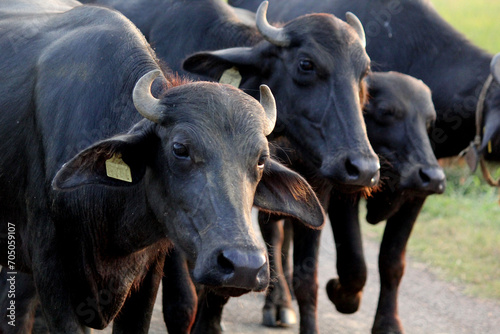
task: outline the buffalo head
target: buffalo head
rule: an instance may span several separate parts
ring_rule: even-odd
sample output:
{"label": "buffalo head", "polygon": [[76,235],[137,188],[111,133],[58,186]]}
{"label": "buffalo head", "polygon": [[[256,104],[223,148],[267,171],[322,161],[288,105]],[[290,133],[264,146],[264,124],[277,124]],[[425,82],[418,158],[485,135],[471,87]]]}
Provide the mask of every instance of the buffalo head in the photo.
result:
{"label": "buffalo head", "polygon": [[445,188],[445,176],[434,155],[428,136],[428,131],[436,118],[436,114],[429,89],[422,81],[406,75],[395,72],[378,73],[374,72],[367,78],[371,99],[365,108],[365,118],[369,139],[375,151],[386,160],[387,170],[383,168],[381,177],[389,191],[403,190],[426,194],[437,193],[443,193]]}
{"label": "buffalo head", "polygon": [[365,50],[365,39],[363,29],[358,19],[351,13],[347,13],[347,23],[329,14],[316,14],[301,16],[280,27],[271,26],[266,20],[267,0],[259,8],[256,15],[256,24],[263,40],[252,47],[242,47],[196,53],[185,60],[183,66],[188,71],[219,79],[227,69],[236,67],[242,76],[240,88],[255,95],[255,89],[261,83],[268,84],[276,97],[279,112],[274,136],[285,135],[305,162],[322,177],[330,180],[335,184],[354,189],[376,185],[379,177],[379,162],[368,141],[361,111],[365,95],[363,80],[369,71],[370,61]]}
{"label": "buffalo head", "polygon": [[261,86],[261,103],[232,86],[204,82],[190,83],[168,89],[161,98],[154,97],[149,90],[159,71],[146,73],[137,83],[133,93],[134,103],[139,112],[146,118],[135,125],[128,133],[99,142],[80,153],[62,167],[54,178],[53,188],[60,191],[83,187],[98,187],[102,189],[130,189],[136,201],[123,205],[137,205],[137,213],[148,212],[151,218],[142,220],[158,225],[163,234],[156,238],[167,237],[184,251],[189,261],[194,264],[193,278],[196,282],[221,289],[221,293],[235,295],[251,290],[264,290],[268,284],[269,272],[266,252],[254,233],[251,222],[251,210],[253,205],[263,210],[293,216],[314,228],[319,228],[323,222],[322,209],[310,186],[297,174],[284,167],[270,157],[266,136],[272,131],[276,117],[275,100],[267,86]]}

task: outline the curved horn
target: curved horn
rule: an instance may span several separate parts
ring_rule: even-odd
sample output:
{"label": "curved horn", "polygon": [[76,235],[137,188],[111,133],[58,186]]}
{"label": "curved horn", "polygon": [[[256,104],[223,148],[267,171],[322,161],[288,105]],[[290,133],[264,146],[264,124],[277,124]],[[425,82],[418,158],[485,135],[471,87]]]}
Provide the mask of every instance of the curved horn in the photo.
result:
{"label": "curved horn", "polygon": [[137,82],[133,90],[132,98],[135,106],[139,113],[144,117],[158,124],[161,115],[164,108],[160,105],[160,100],[154,97],[151,92],[151,86],[156,77],[160,75],[162,71],[154,70],[147,73],[140,78]]}
{"label": "curved horn", "polygon": [[347,12],[346,15],[346,20],[349,25],[355,30],[359,37],[361,41],[363,48],[366,48],[366,38],[363,26],[362,24],[356,15],[351,12]]}
{"label": "curved horn", "polygon": [[495,79],[499,84],[500,82],[500,53],[497,53],[493,58],[490,64],[490,70]]}
{"label": "curved horn", "polygon": [[285,47],[289,45],[290,41],[283,28],[277,28],[269,24],[266,17],[267,15],[268,1],[263,1],[259,7],[256,13],[256,24],[257,28],[264,38],[271,43],[281,47]]}
{"label": "curved horn", "polygon": [[272,132],[275,126],[276,122],[277,113],[276,108],[276,103],[273,95],[270,89],[267,85],[260,85],[260,102],[264,109],[267,117],[268,122],[265,125],[264,133],[266,137]]}

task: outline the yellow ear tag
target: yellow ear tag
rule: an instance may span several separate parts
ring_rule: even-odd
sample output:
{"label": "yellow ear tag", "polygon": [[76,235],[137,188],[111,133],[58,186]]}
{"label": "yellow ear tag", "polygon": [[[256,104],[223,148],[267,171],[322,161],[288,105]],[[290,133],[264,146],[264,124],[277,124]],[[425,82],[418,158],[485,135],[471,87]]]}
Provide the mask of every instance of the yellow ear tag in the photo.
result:
{"label": "yellow ear tag", "polygon": [[490,153],[491,155],[492,151],[492,145],[490,140],[488,143],[488,153]]}
{"label": "yellow ear tag", "polygon": [[242,77],[236,67],[233,67],[229,69],[225,71],[224,71],[219,81],[219,83],[232,85],[233,86],[237,88],[239,88],[240,82],[241,84]]}
{"label": "yellow ear tag", "polygon": [[132,182],[132,179],[130,167],[123,161],[120,154],[116,154],[109,159],[105,161],[106,173],[108,177],[116,179],[127,182]]}

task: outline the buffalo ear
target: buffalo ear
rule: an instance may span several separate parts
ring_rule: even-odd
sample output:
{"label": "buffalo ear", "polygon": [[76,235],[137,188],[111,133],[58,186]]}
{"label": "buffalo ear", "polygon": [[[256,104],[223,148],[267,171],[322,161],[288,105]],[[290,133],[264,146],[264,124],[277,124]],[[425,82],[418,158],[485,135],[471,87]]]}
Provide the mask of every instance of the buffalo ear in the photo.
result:
{"label": "buffalo ear", "polygon": [[324,212],[320,203],[314,192],[306,180],[297,173],[285,167],[276,161],[269,159],[266,163],[264,174],[257,188],[254,200],[254,205],[258,208],[267,212],[281,214],[293,217],[299,220],[309,227],[316,229],[322,228],[325,220]]}
{"label": "buffalo ear", "polygon": [[52,186],[55,190],[70,190],[84,185],[95,184],[120,187],[133,185],[138,183],[143,177],[145,173],[148,147],[145,142],[144,135],[136,134],[129,134],[127,135],[119,136],[99,142],[79,153],[68,162],[64,164],[53,179]]}
{"label": "buffalo ear", "polygon": [[249,67],[253,67],[256,62],[260,58],[253,48],[247,47],[238,47],[208,52],[199,52],[192,55],[185,59],[183,63],[183,69],[189,72],[196,74],[207,76],[215,80],[219,80],[225,70],[235,67],[241,71]]}
{"label": "buffalo ear", "polygon": [[497,82],[500,83],[500,53],[497,53],[493,58],[490,64],[490,69],[492,74]]}

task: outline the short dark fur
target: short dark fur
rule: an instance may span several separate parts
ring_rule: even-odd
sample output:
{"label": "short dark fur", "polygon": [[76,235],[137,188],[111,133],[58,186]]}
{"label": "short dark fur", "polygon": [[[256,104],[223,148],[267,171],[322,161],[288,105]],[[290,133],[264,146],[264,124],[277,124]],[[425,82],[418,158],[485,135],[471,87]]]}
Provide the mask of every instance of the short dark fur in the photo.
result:
{"label": "short dark fur", "polygon": [[[275,20],[285,20],[309,13],[331,13],[340,15],[348,11],[355,13],[365,26],[367,33],[367,49],[376,70],[396,70],[422,79],[432,91],[432,95],[437,115],[436,121],[429,133],[431,142],[435,155],[439,158],[456,155],[468,145],[475,135],[475,114],[477,99],[490,70],[491,55],[475,46],[440,17],[428,1],[420,0],[387,1],[383,0],[334,0],[324,1],[274,0],[269,7],[269,16]],[[404,265],[404,247],[409,236],[414,220],[423,204],[423,199],[403,202],[400,198],[390,197],[369,201],[370,208],[368,219],[375,222],[390,217],[382,245],[382,249],[390,249],[391,239],[399,240],[400,247],[392,252],[382,251],[380,256],[381,278],[385,280],[391,291],[397,289]],[[500,84],[494,80],[486,99],[484,121],[485,131],[481,146],[481,153],[491,160],[500,160]],[[373,331],[393,331],[397,333],[403,330],[397,314],[396,300],[391,298],[388,302],[382,303],[377,313]],[[359,282],[351,284],[352,291],[360,291],[365,281],[360,279],[364,274],[363,270],[344,275],[339,271],[341,282]],[[345,251],[338,255],[346,257],[338,261],[351,265],[356,262],[351,257],[362,259],[359,251]],[[253,10],[257,9],[260,1],[248,0],[233,0],[229,3]],[[375,204],[394,203],[391,213],[374,210]],[[359,248],[359,240],[349,236],[351,245],[350,249]],[[382,301],[389,295],[386,288],[380,296]],[[493,145],[491,154],[487,149],[490,140]],[[391,273],[393,275],[383,275],[382,270]],[[332,299],[340,300],[334,293]],[[347,239],[338,237],[345,244]],[[335,290],[331,284],[330,291]],[[382,268],[393,268],[388,270]]]}
{"label": "short dark fur", "polygon": [[[297,158],[293,168],[307,175],[316,175],[315,188],[320,197],[328,197],[331,187],[348,188],[352,192],[358,192],[372,185],[371,178],[378,179],[378,159],[369,145],[363,123],[360,102],[364,100],[362,81],[369,69],[369,60],[356,32],[343,21],[331,15],[309,15],[281,24],[291,42],[289,47],[279,47],[264,40],[254,25],[244,24],[228,5],[218,0],[194,0],[190,1],[170,0],[129,2],[124,0],[90,0],[120,10],[138,26],[161,58],[171,65],[175,71],[189,71],[194,78],[210,78],[217,81],[224,71],[235,66],[243,77],[240,88],[257,98],[258,86],[263,83],[269,86],[275,96],[279,112],[277,126],[272,136],[276,143],[284,139]],[[316,285],[317,276],[313,274],[296,276],[307,288],[296,295],[299,302],[309,306],[314,301],[311,311],[315,312],[315,292],[310,292]],[[310,244],[319,243],[319,231],[306,231]],[[309,72],[301,70],[300,65],[302,60],[312,61],[315,70]],[[297,250],[299,263],[315,255]],[[316,323],[301,323],[302,331],[315,331]],[[194,329],[199,332],[206,332],[211,324],[205,323]],[[176,316],[172,321],[166,318],[167,326],[174,326],[180,320]],[[173,45],[177,46],[175,52],[162,52]],[[297,247],[307,247],[306,243],[296,242]]]}
{"label": "short dark fur", "polygon": [[[437,158],[455,156],[460,152],[473,140],[475,132],[475,114],[477,99],[482,86],[490,72],[489,66],[493,56],[474,45],[450,25],[437,13],[428,0],[402,0],[397,1],[375,0],[321,0],[313,1],[291,0],[272,0],[269,9],[269,17],[273,20],[289,20],[308,13],[331,13],[335,15],[343,15],[348,10],[357,15],[367,30],[367,51],[374,64],[374,70],[383,71],[391,70],[405,73],[423,80],[433,92],[433,100],[437,114],[437,119],[434,127],[430,134],[431,143]],[[500,145],[494,145],[491,154],[487,150],[488,142],[495,144],[500,143],[500,84],[495,82],[487,96],[484,123],[492,129],[482,140],[481,151],[489,160],[500,161]],[[255,11],[260,4],[261,0],[230,0],[229,4]]]}
{"label": "short dark fur", "polygon": [[[104,0],[89,0],[88,2],[112,7],[122,12],[139,27],[160,57],[176,72],[189,75],[194,78],[207,78],[217,81],[224,71],[235,66],[243,77],[240,88],[257,98],[259,84],[267,84],[272,90],[278,105],[278,124],[274,136],[286,135],[294,146],[315,169],[321,169],[321,173],[335,183],[343,184],[350,177],[344,169],[344,160],[358,158],[363,159],[376,166],[376,159],[368,144],[362,124],[361,108],[357,96],[361,91],[362,80],[369,68],[369,60],[356,35],[345,22],[331,15],[310,15],[282,24],[292,42],[289,47],[278,47],[264,40],[254,25],[245,24],[231,7],[218,0],[196,0],[186,1],[172,0],[142,1]],[[310,59],[314,64],[314,71],[310,73],[301,73],[298,67],[302,58]],[[173,51],[171,45],[176,45]]]}
{"label": "short dark fur", "polygon": [[[370,142],[382,161],[381,184],[367,199],[368,205],[368,222],[375,224],[383,220],[388,220],[381,249],[380,273],[383,288],[380,296],[381,304],[377,314],[377,327],[385,331],[395,329],[400,325],[392,308],[396,303],[397,291],[404,267],[404,252],[407,240],[422,204],[428,195],[443,192],[445,183],[444,174],[432,152],[427,131],[436,117],[431,98],[430,90],[420,80],[397,73],[388,73],[371,73],[367,79],[370,99],[363,110]],[[337,269],[339,277],[330,281],[327,286],[328,295],[339,311],[346,313],[353,313],[358,309],[366,277],[366,266],[364,260],[358,216],[359,197],[333,190],[330,195],[329,202],[324,206],[328,211],[337,246]],[[290,294],[282,272],[290,272],[287,259],[281,259],[282,244],[290,241],[289,228],[284,241],[279,225],[266,223],[260,225],[265,239],[269,245],[270,261],[273,276],[264,307],[265,325],[274,326],[280,321],[286,323],[292,311]],[[301,317],[308,317],[304,321],[309,321],[315,315],[301,311]],[[306,288],[298,286],[294,283],[293,290],[298,291]],[[394,320],[390,325],[386,322],[391,316]],[[309,252],[315,252],[312,246]]]}
{"label": "short dark fur", "polygon": [[[316,229],[323,223],[323,212],[313,191],[301,177],[268,157],[262,169],[258,163],[269,150],[263,128],[269,121],[265,111],[257,101],[231,86],[211,83],[184,83],[163,73],[153,83],[153,93],[160,97],[161,115],[157,124],[142,118],[134,106],[132,92],[139,78],[153,70],[159,70],[158,61],[143,36],[122,14],[102,7],[84,6],[71,0],[18,2],[14,0],[0,4],[0,65],[0,198],[2,205],[0,212],[0,259],[4,276],[7,269],[7,231],[11,223],[15,225],[18,306],[16,327],[8,325],[7,310],[10,300],[2,290],[0,332],[30,333],[34,306],[40,302],[50,331],[56,333],[83,333],[84,327],[103,328],[114,319],[114,332],[147,333],[167,250],[173,240],[194,264],[194,277],[197,282],[214,286],[221,293],[242,293],[266,288],[269,274],[265,252],[253,234],[250,219],[251,205],[299,218]],[[132,183],[108,177],[105,166],[106,159],[119,155],[131,170]],[[174,142],[188,147],[188,157],[175,155]],[[220,259],[228,261],[233,269],[221,268]],[[294,196],[296,188],[303,189],[303,197]]]}
{"label": "short dark fur", "polygon": [[[445,177],[433,153],[427,133],[436,117],[429,88],[420,81],[408,76],[392,72],[386,73],[373,73],[368,79],[369,92],[371,99],[365,109],[365,120],[370,141],[386,167],[381,170],[382,184],[378,192],[373,193],[367,200],[367,219],[369,223],[374,224],[387,220],[379,257],[381,288],[379,304],[375,321],[374,330],[399,332],[402,328],[397,313],[397,292],[404,269],[404,259],[406,244],[419,212],[427,196],[434,193],[443,193],[445,185]],[[364,262],[358,218],[358,201],[353,202],[342,196],[333,195],[330,204],[329,215],[337,246],[337,271],[340,278],[332,279],[327,285],[328,296],[340,312],[351,313],[358,309],[366,276],[366,266]]]}

